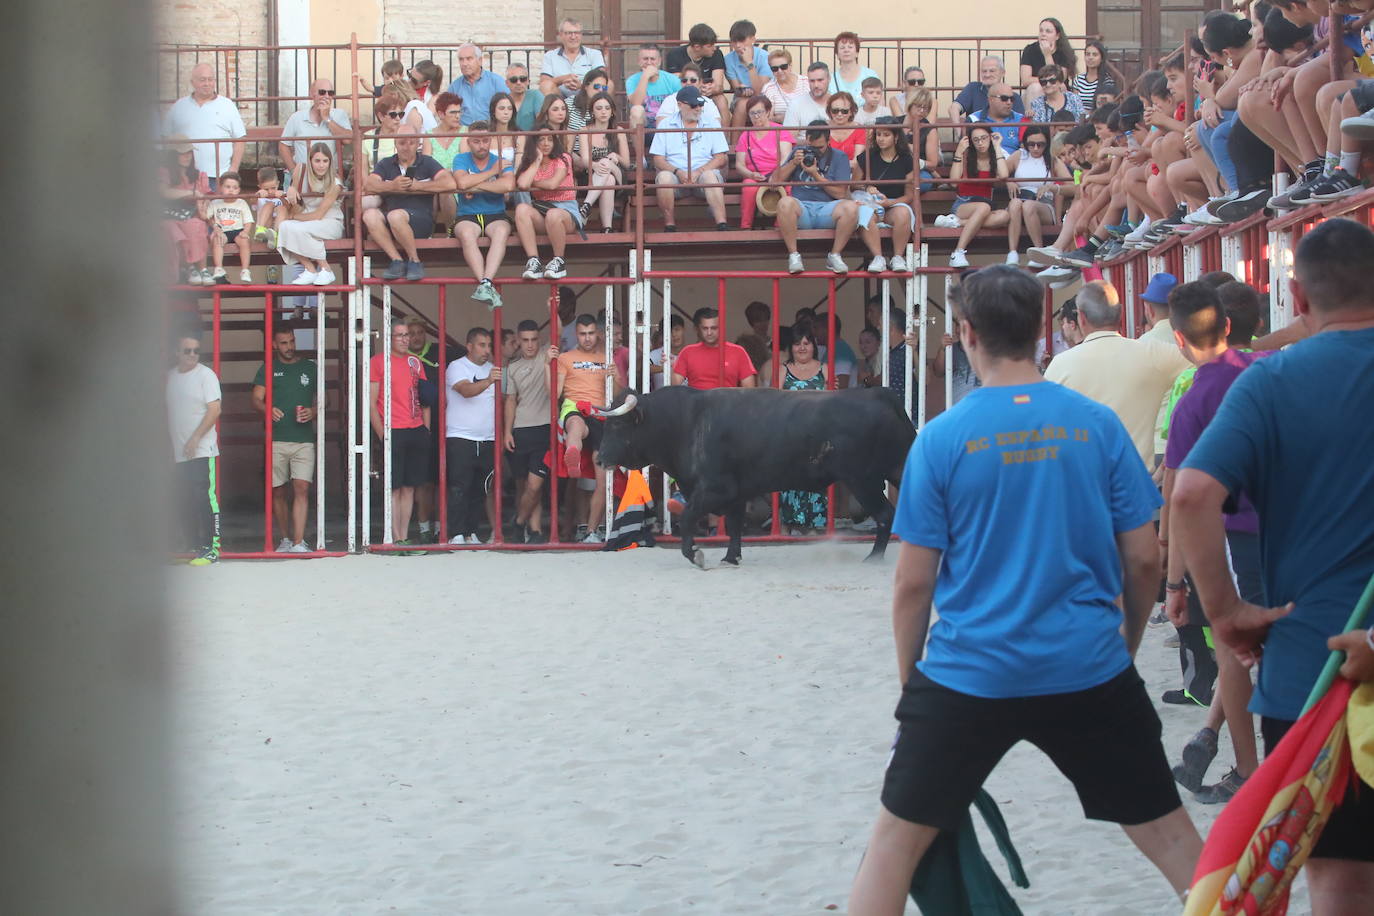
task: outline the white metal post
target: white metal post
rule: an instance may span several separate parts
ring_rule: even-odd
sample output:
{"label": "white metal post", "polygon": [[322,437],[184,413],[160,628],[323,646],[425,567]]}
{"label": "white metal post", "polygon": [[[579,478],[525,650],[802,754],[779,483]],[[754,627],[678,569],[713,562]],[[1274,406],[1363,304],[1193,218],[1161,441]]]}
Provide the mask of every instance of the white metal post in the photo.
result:
{"label": "white metal post", "polygon": [[[945,369],[944,373],[945,403],[946,411],[953,406],[953,344],[945,348]],[[952,337],[954,328],[951,301],[952,275],[946,275],[945,282],[944,334]]]}
{"label": "white metal post", "polygon": [[1136,295],[1135,291],[1136,287],[1135,279],[1136,259],[1132,259],[1126,263],[1124,270],[1125,278],[1124,284],[1125,288],[1126,336],[1132,336],[1136,323],[1135,317]]}
{"label": "white metal post", "polygon": [[[611,369],[604,379],[604,404],[610,406],[614,398],[615,370],[613,333],[614,327],[614,286],[608,284],[605,288],[605,355],[606,365]],[[604,492],[605,496],[604,521],[607,538],[610,535],[614,512],[614,504],[613,485],[615,468],[607,467],[605,473]]]}
{"label": "white metal post", "polygon": [[890,351],[891,347],[890,336],[890,279],[884,278],[881,282],[881,311],[882,315],[880,333],[881,338],[880,349],[881,370],[880,374],[882,387],[890,386]]}
{"label": "white metal post", "polygon": [[[652,348],[652,323],[651,310],[652,302],[650,281],[641,275],[650,269],[651,258],[649,250],[645,249],[642,270],[637,276],[641,279],[635,286],[638,298],[639,320],[641,328],[642,366],[640,389],[644,394],[651,390],[652,366],[650,360]],[[636,252],[631,250],[632,265],[632,273]]]}
{"label": "white metal post", "polygon": [[325,464],[324,459],[325,427],[325,378],[326,352],[324,343],[325,335],[325,296],[322,292],[316,298],[316,415],[315,419],[316,457],[316,550],[323,550],[325,546]]}
{"label": "white metal post", "polygon": [[1202,266],[1201,245],[1183,245],[1183,282],[1191,282],[1199,279],[1202,273],[1201,266]]}
{"label": "white metal post", "polygon": [[393,543],[392,524],[392,502],[391,497],[393,476],[392,457],[392,405],[391,401],[392,383],[392,367],[390,338],[392,321],[391,300],[391,283],[383,285],[383,299],[381,327],[378,338],[378,350],[382,354],[383,382],[382,390],[383,408],[383,516],[384,528],[382,544],[388,545]]}
{"label": "white metal post", "polygon": [[[370,300],[367,286],[359,289],[358,310],[361,325],[362,369],[358,382],[363,403],[360,436],[362,493],[361,497],[362,515],[361,523],[362,545],[367,548],[371,542],[371,447],[370,443],[371,429],[370,417],[372,404],[370,394],[370,365],[372,337]],[[362,268],[364,279],[370,276],[370,257],[364,257]]]}
{"label": "white metal post", "polygon": [[357,549],[357,508],[359,447],[358,426],[359,399],[366,400],[368,385],[361,385],[362,395],[359,394],[358,361],[358,318],[359,302],[362,294],[359,290],[359,265],[354,257],[349,257],[347,263],[348,281],[351,289],[347,296],[348,308],[346,325],[340,327],[339,344],[346,353],[347,372],[342,375],[341,396],[347,402],[346,479],[347,500],[346,517],[346,544],[350,554]]}
{"label": "white metal post", "polygon": [[[673,357],[671,337],[671,316],[672,278],[664,278],[663,283],[663,317],[662,322],[664,386],[672,384],[672,373]],[[668,507],[672,483],[669,474],[664,470],[662,490],[664,496],[663,504],[660,508],[662,523],[662,530],[665,535],[671,534],[672,520]]]}
{"label": "white metal post", "polygon": [[1230,273],[1242,282],[1249,282],[1244,270],[1244,263],[1241,256],[1241,241],[1239,235],[1227,235],[1221,237],[1221,268]]}
{"label": "white metal post", "polygon": [[[628,303],[629,313],[626,317],[626,345],[628,349],[628,369],[626,381],[627,387],[635,388],[638,384],[638,371],[640,360],[640,324],[638,312],[638,284],[633,282],[628,288]],[[629,277],[632,281],[636,279],[636,251],[632,248],[629,253]]]}

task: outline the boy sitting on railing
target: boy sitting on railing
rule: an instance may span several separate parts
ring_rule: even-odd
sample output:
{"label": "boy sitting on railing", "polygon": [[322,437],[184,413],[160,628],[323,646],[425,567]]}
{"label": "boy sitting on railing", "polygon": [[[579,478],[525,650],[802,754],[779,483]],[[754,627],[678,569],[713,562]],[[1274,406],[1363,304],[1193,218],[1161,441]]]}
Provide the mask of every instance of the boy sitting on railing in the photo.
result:
{"label": "boy sitting on railing", "polygon": [[241,192],[241,179],[239,173],[231,171],[221,174],[218,181],[218,190],[223,196],[212,201],[209,208],[209,212],[212,229],[212,254],[214,266],[211,281],[216,284],[229,284],[223,265],[225,246],[232,244],[237,246],[241,263],[240,279],[242,283],[252,283],[252,277],[249,267],[251,256],[251,235],[243,231],[255,222],[251,207],[239,196]]}
{"label": "boy sitting on railing", "polygon": [[284,194],[281,188],[279,176],[276,167],[265,166],[258,170],[258,188],[257,197],[259,201],[256,212],[256,226],[252,239],[265,242],[271,248],[277,248],[277,228],[285,217]]}

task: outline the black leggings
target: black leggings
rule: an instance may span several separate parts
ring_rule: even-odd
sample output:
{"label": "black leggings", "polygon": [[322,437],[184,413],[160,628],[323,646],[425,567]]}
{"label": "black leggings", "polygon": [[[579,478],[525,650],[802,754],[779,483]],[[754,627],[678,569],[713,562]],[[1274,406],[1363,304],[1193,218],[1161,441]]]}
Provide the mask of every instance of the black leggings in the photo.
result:
{"label": "black leggings", "polygon": [[1228,139],[1228,152],[1235,166],[1240,192],[1247,193],[1268,184],[1274,173],[1275,154],[1272,148],[1259,138],[1237,117]]}
{"label": "black leggings", "polygon": [[177,472],[179,479],[179,500],[184,534],[194,552],[203,554],[207,549],[220,550],[220,513],[216,491],[218,458],[214,457],[185,460],[177,464]]}

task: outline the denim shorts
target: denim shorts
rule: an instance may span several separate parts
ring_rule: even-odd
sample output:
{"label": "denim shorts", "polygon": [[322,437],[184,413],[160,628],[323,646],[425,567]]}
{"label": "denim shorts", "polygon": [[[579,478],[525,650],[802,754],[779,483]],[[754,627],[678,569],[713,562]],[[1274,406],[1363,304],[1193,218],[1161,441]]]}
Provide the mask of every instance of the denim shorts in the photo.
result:
{"label": "denim shorts", "polygon": [[834,228],[835,224],[834,210],[841,201],[831,200],[827,202],[798,200],[801,210],[798,219],[798,229],[827,229]]}

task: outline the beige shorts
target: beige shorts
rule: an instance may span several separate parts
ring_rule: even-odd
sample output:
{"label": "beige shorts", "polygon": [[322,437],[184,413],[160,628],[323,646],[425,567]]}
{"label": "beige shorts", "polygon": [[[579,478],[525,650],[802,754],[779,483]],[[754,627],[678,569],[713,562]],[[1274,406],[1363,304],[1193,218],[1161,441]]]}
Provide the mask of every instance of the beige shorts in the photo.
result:
{"label": "beige shorts", "polygon": [[315,446],[314,442],[284,442],[274,441],[272,445],[273,451],[273,487],[284,486],[290,480],[313,481],[316,467]]}

